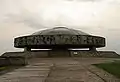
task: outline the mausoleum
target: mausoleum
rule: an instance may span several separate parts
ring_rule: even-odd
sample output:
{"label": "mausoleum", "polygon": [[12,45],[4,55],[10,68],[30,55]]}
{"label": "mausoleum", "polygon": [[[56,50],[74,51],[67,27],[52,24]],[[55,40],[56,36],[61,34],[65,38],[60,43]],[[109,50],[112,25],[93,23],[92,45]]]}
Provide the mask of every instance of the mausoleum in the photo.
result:
{"label": "mausoleum", "polygon": [[82,48],[89,48],[89,51],[96,51],[96,48],[105,47],[105,39],[104,37],[96,36],[91,35],[83,32],[82,31],[69,28],[63,27],[57,27],[49,29],[39,31],[32,34],[28,36],[23,36],[15,38],[14,42],[14,46],[17,48],[24,48],[24,51],[31,51],[31,49],[51,49],[51,51],[61,51],[61,50],[63,51],[71,49]]}

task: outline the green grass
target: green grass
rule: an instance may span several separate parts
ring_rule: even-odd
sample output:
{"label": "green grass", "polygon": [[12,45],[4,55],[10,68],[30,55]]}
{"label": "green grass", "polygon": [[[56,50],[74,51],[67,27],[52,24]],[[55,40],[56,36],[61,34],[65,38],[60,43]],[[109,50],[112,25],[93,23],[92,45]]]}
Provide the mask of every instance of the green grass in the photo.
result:
{"label": "green grass", "polygon": [[113,61],[115,62],[106,63],[96,64],[92,64],[98,67],[99,68],[101,68],[106,71],[114,75],[119,78],[120,78],[120,61]]}
{"label": "green grass", "polygon": [[6,70],[8,67],[0,67],[0,71]]}

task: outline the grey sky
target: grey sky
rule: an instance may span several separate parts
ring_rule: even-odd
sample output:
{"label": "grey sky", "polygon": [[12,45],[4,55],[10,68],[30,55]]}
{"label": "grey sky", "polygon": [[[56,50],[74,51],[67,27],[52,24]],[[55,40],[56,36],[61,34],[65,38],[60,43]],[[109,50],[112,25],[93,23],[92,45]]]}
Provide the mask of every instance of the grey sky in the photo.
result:
{"label": "grey sky", "polygon": [[103,36],[107,38],[107,47],[102,49],[109,50],[114,50],[120,53],[119,47],[120,49],[120,42],[119,44],[120,38],[120,0],[0,0],[0,46],[0,53],[2,53],[6,51],[12,51],[16,50],[13,46],[13,38],[17,36],[23,35],[30,34],[41,29],[50,28],[56,26],[66,26],[70,28],[73,28],[81,30],[90,34]]}

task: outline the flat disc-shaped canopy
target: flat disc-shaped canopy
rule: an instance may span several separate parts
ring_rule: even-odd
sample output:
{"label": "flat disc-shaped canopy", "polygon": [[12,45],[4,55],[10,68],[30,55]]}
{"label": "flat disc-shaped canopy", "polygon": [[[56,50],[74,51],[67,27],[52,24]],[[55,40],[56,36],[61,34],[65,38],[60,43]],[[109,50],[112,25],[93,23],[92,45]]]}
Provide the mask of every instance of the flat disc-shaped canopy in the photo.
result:
{"label": "flat disc-shaped canopy", "polygon": [[70,28],[62,27],[55,27],[55,28],[44,30],[33,33],[32,35],[90,35],[86,33],[79,30],[75,30]]}
{"label": "flat disc-shaped canopy", "polygon": [[61,49],[67,48],[65,49],[72,48],[85,48],[98,47],[96,48],[100,47],[104,47],[105,45],[105,38],[97,36],[93,36],[78,30],[70,29],[72,28],[60,27],[55,27],[55,28],[44,30],[37,32],[33,33],[32,35],[19,37],[15,38],[14,42],[14,46],[18,48],[23,48],[28,47],[32,49],[47,49],[45,48],[54,49],[52,48],[56,49],[58,48]]}

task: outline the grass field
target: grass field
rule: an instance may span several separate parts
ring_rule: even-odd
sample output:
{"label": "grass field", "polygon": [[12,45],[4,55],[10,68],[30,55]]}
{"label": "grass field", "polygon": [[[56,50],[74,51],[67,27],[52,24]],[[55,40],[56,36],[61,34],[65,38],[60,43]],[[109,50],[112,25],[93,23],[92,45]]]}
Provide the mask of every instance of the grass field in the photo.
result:
{"label": "grass field", "polygon": [[6,70],[8,67],[0,67],[0,71]]}
{"label": "grass field", "polygon": [[93,64],[94,65],[98,67],[99,68],[101,68],[106,71],[114,75],[119,78],[120,78],[120,61],[116,61],[108,63],[107,63]]}

